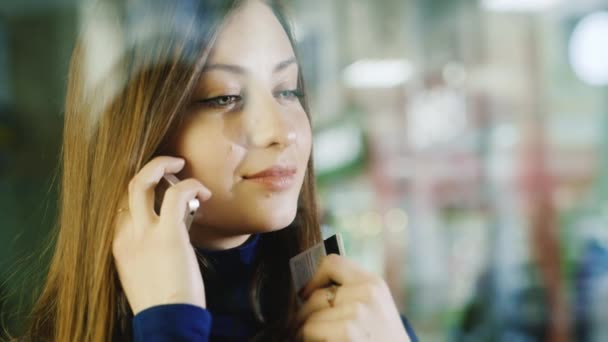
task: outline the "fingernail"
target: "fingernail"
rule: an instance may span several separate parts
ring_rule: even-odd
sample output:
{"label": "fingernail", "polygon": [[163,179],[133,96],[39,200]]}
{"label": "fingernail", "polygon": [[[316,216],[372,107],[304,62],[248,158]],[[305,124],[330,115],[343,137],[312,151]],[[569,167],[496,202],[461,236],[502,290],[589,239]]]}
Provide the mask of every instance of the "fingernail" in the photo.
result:
{"label": "fingernail", "polygon": [[184,166],[185,162],[185,160],[181,159],[175,159],[171,161],[170,164],[172,167],[176,167],[180,168]]}
{"label": "fingernail", "polygon": [[204,200],[205,199],[209,199],[212,195],[213,194],[209,191],[211,190],[206,189],[202,189],[200,193]]}

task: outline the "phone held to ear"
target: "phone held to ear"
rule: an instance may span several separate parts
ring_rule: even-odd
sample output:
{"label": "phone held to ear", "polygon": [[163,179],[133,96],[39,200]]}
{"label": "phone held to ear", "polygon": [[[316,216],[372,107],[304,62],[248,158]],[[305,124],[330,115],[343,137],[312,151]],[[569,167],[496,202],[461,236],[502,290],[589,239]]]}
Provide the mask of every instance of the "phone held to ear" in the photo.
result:
{"label": "phone held to ear", "polygon": [[[157,192],[155,204],[155,209],[158,215],[160,212],[160,208],[162,203],[162,199],[166,190],[170,187],[176,184],[180,181],[174,174],[165,174],[161,180],[160,184],[157,187]],[[188,230],[190,230],[190,227],[194,218],[195,213],[199,207],[200,203],[198,199],[195,198],[189,201],[188,201],[185,213],[184,214],[184,222]]]}

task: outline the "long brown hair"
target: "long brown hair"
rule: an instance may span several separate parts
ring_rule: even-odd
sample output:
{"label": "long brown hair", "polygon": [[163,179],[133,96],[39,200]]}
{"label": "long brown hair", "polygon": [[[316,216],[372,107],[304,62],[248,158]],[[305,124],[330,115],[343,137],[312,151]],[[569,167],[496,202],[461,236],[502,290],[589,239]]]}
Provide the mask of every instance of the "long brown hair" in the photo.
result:
{"label": "long brown hair", "polygon": [[[205,64],[208,53],[222,23],[242,2],[238,0],[135,1],[122,3],[122,8],[110,1],[101,2],[91,9],[94,20],[85,19],[85,27],[75,46],[69,72],[62,153],[62,172],[60,188],[60,208],[54,252],[47,277],[40,295],[34,306],[23,338],[27,340],[84,341],[130,340],[132,313],[120,285],[111,250],[114,233],[114,219],[119,200],[130,180],[142,166],[159,152],[168,133],[177,124]],[[293,333],[290,329],[295,307],[295,299],[289,275],[288,258],[320,241],[312,162],[310,158],[294,222],[287,228],[262,235],[251,299],[263,327],[257,337],[262,339],[284,340]],[[272,1],[268,2],[294,45],[294,40],[280,5]],[[94,40],[99,37],[116,46],[100,46],[112,52],[107,59],[95,55],[99,48]],[[308,114],[309,109],[304,95],[301,102]],[[304,83],[300,71],[298,83],[304,91]]]}

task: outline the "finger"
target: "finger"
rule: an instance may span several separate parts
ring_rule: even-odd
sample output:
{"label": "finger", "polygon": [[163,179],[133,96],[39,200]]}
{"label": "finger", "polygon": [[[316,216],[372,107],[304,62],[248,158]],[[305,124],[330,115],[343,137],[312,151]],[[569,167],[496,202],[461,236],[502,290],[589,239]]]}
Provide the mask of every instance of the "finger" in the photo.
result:
{"label": "finger", "polygon": [[114,215],[115,223],[115,234],[117,234],[120,229],[124,228],[124,224],[122,224],[126,215],[130,217],[128,207],[129,209],[129,199],[128,192],[125,193],[118,202],[115,211],[115,217]]}
{"label": "finger", "polygon": [[351,302],[317,311],[313,313],[308,317],[306,321],[307,323],[328,321],[345,320],[362,322],[362,321],[366,315],[367,309],[365,305],[361,303],[355,302]]}
{"label": "finger", "polygon": [[359,267],[344,257],[336,254],[330,254],[323,258],[316,272],[312,278],[300,292],[302,298],[307,299],[314,290],[321,288],[333,283],[340,285],[356,284],[369,279],[373,276]]}
{"label": "finger", "polygon": [[131,217],[128,210],[126,210],[128,207],[128,192],[125,193],[118,202],[117,206],[115,210],[114,221],[114,232],[112,250],[114,254],[118,250],[118,246],[121,246],[123,241],[127,238],[126,236],[128,228],[130,225]]}
{"label": "finger", "polygon": [[183,223],[188,201],[197,198],[202,202],[208,200],[211,196],[210,190],[208,189],[196,179],[191,178],[182,181],[170,187],[165,193],[161,207],[160,213],[161,219],[164,222],[171,223],[168,225]]}
{"label": "finger", "polygon": [[120,255],[124,245],[128,243],[133,237],[134,231],[128,228],[132,226],[131,221],[131,217],[128,211],[124,211],[119,213],[115,217],[115,228],[113,240],[112,245],[112,251],[114,256]]}
{"label": "finger", "polygon": [[[346,305],[352,305],[369,303],[377,298],[377,295],[382,289],[373,282],[361,283],[363,284],[338,286],[334,291],[333,298],[334,307],[338,307]],[[331,307],[328,297],[329,288],[323,288],[315,290],[299,310],[296,319],[299,325],[301,324],[309,319],[309,317],[319,311],[327,309]]]}
{"label": "finger", "polygon": [[351,321],[343,320],[337,321],[322,321],[308,322],[299,330],[298,334],[299,340],[307,342],[312,341],[346,341],[357,340],[359,335],[356,326]]}
{"label": "finger", "polygon": [[[312,314],[318,311],[325,309],[330,308],[328,297],[329,288],[322,288],[314,291],[298,311],[296,318],[298,325],[303,324],[308,318]],[[337,300],[337,292],[336,290],[334,299]]]}
{"label": "finger", "polygon": [[133,178],[129,184],[129,208],[134,221],[142,220],[145,227],[147,223],[153,222],[157,216],[154,210],[154,189],[162,177],[166,173],[177,173],[184,167],[185,161],[184,159],[166,156],[160,156],[153,159],[144,166]]}

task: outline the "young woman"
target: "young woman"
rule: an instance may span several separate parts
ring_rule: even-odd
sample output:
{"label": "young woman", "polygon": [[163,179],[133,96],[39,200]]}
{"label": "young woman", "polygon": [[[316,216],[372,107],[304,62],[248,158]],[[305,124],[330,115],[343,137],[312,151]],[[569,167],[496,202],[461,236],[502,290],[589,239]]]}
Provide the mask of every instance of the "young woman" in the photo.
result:
{"label": "young woman", "polygon": [[[257,0],[235,1],[217,0],[127,1],[120,12],[107,1],[92,9],[93,15],[76,45],[71,62],[65,117],[60,219],[55,252],[44,289],[34,309],[25,339],[64,341],[204,341],[208,340],[405,341],[409,338],[385,282],[336,254],[325,258],[313,278],[299,294],[293,293],[288,259],[320,241],[311,153],[311,129],[302,78],[289,29],[276,3]],[[187,202],[197,197],[201,204],[188,231],[183,220]],[[156,188],[164,174],[176,174],[181,181],[162,194]],[[160,196],[163,203],[155,209],[155,198]],[[300,307],[295,299],[298,294],[304,302]]]}

